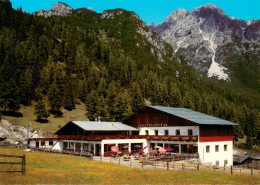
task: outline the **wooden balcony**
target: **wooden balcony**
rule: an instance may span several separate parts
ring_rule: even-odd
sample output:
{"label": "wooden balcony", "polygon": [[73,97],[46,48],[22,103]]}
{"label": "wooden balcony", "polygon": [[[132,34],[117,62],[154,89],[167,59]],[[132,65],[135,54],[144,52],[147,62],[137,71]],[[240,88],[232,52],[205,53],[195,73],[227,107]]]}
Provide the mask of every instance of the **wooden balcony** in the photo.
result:
{"label": "wooden balcony", "polygon": [[96,141],[112,139],[142,139],[153,140],[172,141],[186,141],[197,142],[198,140],[198,136],[172,136],[158,135],[160,136],[152,135],[101,135],[103,136],[97,135],[82,136],[78,135],[59,135],[57,136],[59,140],[81,140]]}

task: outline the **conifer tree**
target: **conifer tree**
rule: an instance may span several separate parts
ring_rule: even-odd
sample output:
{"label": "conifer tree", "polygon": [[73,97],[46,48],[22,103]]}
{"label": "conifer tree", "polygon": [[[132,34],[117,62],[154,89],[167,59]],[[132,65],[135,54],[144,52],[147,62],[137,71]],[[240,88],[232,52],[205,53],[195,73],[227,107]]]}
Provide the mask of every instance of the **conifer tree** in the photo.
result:
{"label": "conifer tree", "polygon": [[114,120],[114,117],[116,113],[116,104],[115,100],[119,90],[114,82],[112,82],[109,86],[107,90],[107,95],[106,99],[107,99],[108,108],[110,116],[110,119],[113,120]]}
{"label": "conifer tree", "polygon": [[128,92],[126,90],[123,92],[119,93],[115,100],[115,119],[116,121],[120,121],[127,117],[128,116],[132,114],[132,110],[130,101]]}
{"label": "conifer tree", "polygon": [[79,45],[76,52],[75,62],[75,66],[74,69],[76,74],[78,74],[78,76],[81,80],[84,75],[82,74],[86,74],[88,73],[88,69],[90,64],[89,60],[86,56],[85,49],[85,43],[84,45],[83,43]]}
{"label": "conifer tree", "polygon": [[48,93],[49,105],[50,103],[51,111],[52,113],[58,115],[58,116],[62,114],[62,112],[60,110],[62,106],[63,98],[61,90],[59,89],[57,84],[54,82],[53,82],[50,87]]}
{"label": "conifer tree", "polygon": [[36,106],[35,104],[35,115],[37,116],[37,120],[40,121],[42,121],[46,119],[50,116],[49,112],[46,110],[45,105],[41,99],[40,99],[37,104]]}
{"label": "conifer tree", "polygon": [[98,116],[102,117],[101,118],[101,120],[107,121],[111,121],[109,119],[110,116],[108,110],[108,105],[105,98],[102,96],[100,96],[98,100],[97,111]]}
{"label": "conifer tree", "polygon": [[66,78],[64,88],[63,105],[64,108],[71,111],[73,109],[75,109],[75,95],[74,90],[75,92],[75,86],[73,82],[75,82],[75,79],[70,76]]}
{"label": "conifer tree", "polygon": [[138,110],[139,109],[144,106],[144,102],[141,91],[140,85],[135,82],[134,81],[131,85],[131,91],[132,97],[131,95],[132,99],[132,111],[134,112]]}
{"label": "conifer tree", "polygon": [[99,110],[102,109],[98,106],[99,96],[98,98],[98,93],[94,90],[93,90],[87,95],[86,99],[85,104],[86,102],[87,118],[88,116],[89,120],[93,120],[92,121],[99,116]]}

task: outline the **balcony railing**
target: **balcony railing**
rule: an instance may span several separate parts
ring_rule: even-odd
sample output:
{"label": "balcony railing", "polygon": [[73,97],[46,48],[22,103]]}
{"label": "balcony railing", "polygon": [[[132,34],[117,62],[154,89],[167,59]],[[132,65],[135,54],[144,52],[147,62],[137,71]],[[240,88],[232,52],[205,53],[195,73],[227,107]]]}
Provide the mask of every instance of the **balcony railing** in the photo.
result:
{"label": "balcony railing", "polygon": [[164,136],[156,135],[101,135],[91,135],[87,136],[73,135],[59,135],[57,136],[59,140],[83,140],[98,141],[108,139],[143,139],[152,140],[177,141],[190,141],[197,142],[198,140],[198,136],[168,136],[162,135]]}

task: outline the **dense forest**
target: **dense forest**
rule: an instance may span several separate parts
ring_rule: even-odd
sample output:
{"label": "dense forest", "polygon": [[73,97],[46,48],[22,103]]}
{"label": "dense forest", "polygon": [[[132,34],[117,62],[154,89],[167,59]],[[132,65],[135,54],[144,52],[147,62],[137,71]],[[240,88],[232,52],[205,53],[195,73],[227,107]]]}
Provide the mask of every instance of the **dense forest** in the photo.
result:
{"label": "dense forest", "polygon": [[[62,116],[61,107],[70,110],[75,109],[75,104],[79,101],[86,103],[86,114],[89,120],[93,120],[100,115],[102,120],[121,120],[139,108],[149,103],[157,105],[188,108],[235,122],[240,124],[234,129],[237,137],[247,136],[247,146],[258,145],[260,140],[259,123],[259,103],[252,99],[236,93],[226,85],[224,81],[210,81],[185,63],[185,58],[181,56],[174,56],[171,45],[164,43],[164,53],[162,57],[165,62],[159,62],[158,57],[151,52],[152,47],[155,52],[162,52],[157,49],[143,36],[137,33],[137,28],[144,23],[135,16],[134,12],[124,11],[113,19],[102,19],[100,14],[83,8],[76,10],[70,15],[66,17],[53,16],[48,18],[40,17],[23,12],[22,9],[14,10],[9,0],[0,0],[0,108],[3,114],[7,112],[18,112],[21,105],[29,106],[33,100],[37,102],[36,111],[40,119],[49,117],[49,113]],[[46,110],[47,103],[51,109]]]}

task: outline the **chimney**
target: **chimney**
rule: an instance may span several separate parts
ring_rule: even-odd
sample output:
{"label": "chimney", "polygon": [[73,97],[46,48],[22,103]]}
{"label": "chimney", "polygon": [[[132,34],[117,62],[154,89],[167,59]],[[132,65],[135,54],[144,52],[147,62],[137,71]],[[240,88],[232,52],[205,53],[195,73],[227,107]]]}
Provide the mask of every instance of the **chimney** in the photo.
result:
{"label": "chimney", "polygon": [[97,118],[95,118],[95,122],[97,122]]}
{"label": "chimney", "polygon": [[101,122],[101,119],[99,115],[98,118],[98,122]]}

